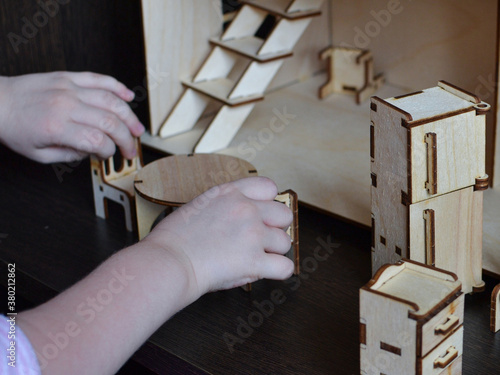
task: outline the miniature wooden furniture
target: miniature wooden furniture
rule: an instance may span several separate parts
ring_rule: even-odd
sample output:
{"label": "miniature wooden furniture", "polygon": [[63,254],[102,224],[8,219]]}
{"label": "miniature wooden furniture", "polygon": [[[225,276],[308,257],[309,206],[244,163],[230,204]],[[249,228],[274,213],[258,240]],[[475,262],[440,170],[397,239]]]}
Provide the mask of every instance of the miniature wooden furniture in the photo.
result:
{"label": "miniature wooden furniture", "polygon": [[[291,1],[285,0],[281,1],[245,0],[242,7],[228,28],[221,37],[209,39],[214,48],[193,78],[182,82],[186,89],[159,130],[159,135],[163,138],[189,131],[193,128],[211,100],[215,100],[222,105],[194,148],[194,152],[202,153],[213,152],[227,147],[258,101],[262,100],[265,90],[282,65],[284,59],[292,55],[293,47],[314,17],[321,14],[319,10],[323,0],[305,1],[297,0]],[[275,26],[265,40],[254,36],[269,15],[276,17]]]}
{"label": "miniature wooden furniture", "polygon": [[[143,238],[149,233],[154,222],[165,209],[178,207],[192,200],[212,187],[225,183],[247,177],[257,176],[257,170],[249,163],[241,159],[231,156],[215,154],[190,154],[171,156],[160,159],[147,165],[135,177],[134,183],[136,196],[136,207],[139,239]],[[275,199],[287,205],[292,210],[294,219],[292,224],[287,231],[291,238],[291,250],[285,255],[293,261],[295,266],[294,273],[299,274],[298,206],[297,194],[291,189],[279,194]],[[186,221],[191,214],[196,215],[196,212],[187,212]],[[244,289],[249,291],[252,285],[248,284]]]}
{"label": "miniature wooden furniture", "polygon": [[373,57],[370,51],[356,48],[338,47],[329,47],[321,52],[319,56],[321,60],[328,60],[327,72],[328,74],[328,81],[319,90],[319,98],[323,99],[333,93],[337,93],[355,95],[357,105],[366,100],[376,92],[381,87],[384,82],[384,78],[383,74],[374,75],[373,61]]}
{"label": "miniature wooden furniture", "polygon": [[[133,183],[135,175],[143,166],[142,154],[139,140],[137,138],[136,142],[137,156],[131,160],[122,158],[118,169],[115,165],[115,158],[113,156],[105,160],[100,160],[94,156],[90,157],[91,170],[94,198],[95,211],[97,216],[106,219],[108,218],[108,204],[107,200],[111,200],[121,205],[124,209],[126,227],[128,231],[133,231],[135,226],[135,217],[134,188]],[[118,151],[118,156],[121,156]]]}
{"label": "miniature wooden furniture", "polygon": [[372,274],[384,264],[393,263],[404,257],[448,270],[457,274],[466,293],[483,290],[484,286],[482,279],[482,206],[483,192],[488,186],[488,177],[485,173],[485,113],[491,108],[477,97],[441,80],[436,87],[406,95],[383,100],[377,97],[371,98],[371,142],[372,250]]}
{"label": "miniature wooden furniture", "polygon": [[500,329],[500,284],[499,284],[493,289],[491,297],[490,321],[490,330],[495,333],[499,331]]}
{"label": "miniature wooden furniture", "polygon": [[461,291],[461,284],[456,275],[450,272],[420,264],[406,259],[394,265],[385,265],[376,273],[373,279],[360,289],[360,350],[361,374],[416,374],[420,375],[441,374],[461,374],[462,362],[463,325],[464,313],[464,295]]}

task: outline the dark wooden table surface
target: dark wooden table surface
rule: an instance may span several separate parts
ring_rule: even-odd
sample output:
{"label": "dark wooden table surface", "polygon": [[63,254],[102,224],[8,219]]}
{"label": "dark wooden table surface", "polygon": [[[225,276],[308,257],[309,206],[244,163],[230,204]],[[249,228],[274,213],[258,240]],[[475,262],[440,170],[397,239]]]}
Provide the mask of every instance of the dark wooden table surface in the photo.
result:
{"label": "dark wooden table surface", "polygon": [[[303,274],[284,282],[262,280],[254,284],[252,292],[247,293],[239,288],[206,295],[179,313],[161,327],[135,355],[134,359],[159,374],[359,374],[358,315],[358,289],[370,279],[370,234],[368,230],[350,225],[300,206],[300,246]],[[6,263],[15,262],[17,271],[17,295],[35,303],[43,302],[82,278],[113,253],[137,240],[134,235],[125,231],[123,216],[116,205],[110,207],[111,219],[107,221],[95,217],[88,160],[75,164],[41,165],[22,158],[0,147],[0,284],[7,284]],[[469,375],[500,374],[500,336],[489,332],[489,293],[498,280],[485,277],[488,289],[483,293],[466,297],[463,373]],[[152,160],[161,156],[145,151],[146,159]]]}

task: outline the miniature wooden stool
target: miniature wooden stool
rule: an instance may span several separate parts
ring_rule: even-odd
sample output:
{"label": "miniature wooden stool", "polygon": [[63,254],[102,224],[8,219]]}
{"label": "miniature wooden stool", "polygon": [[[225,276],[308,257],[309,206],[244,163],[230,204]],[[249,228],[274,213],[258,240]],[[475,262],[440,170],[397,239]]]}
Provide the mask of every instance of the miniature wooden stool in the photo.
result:
{"label": "miniature wooden stool", "polygon": [[447,271],[411,261],[405,260],[393,265],[386,265],[379,269],[373,279],[360,290],[360,350],[361,374],[414,374],[418,375],[441,374],[457,375],[462,373],[463,326],[464,312],[464,295],[461,291],[461,284],[456,275]]}

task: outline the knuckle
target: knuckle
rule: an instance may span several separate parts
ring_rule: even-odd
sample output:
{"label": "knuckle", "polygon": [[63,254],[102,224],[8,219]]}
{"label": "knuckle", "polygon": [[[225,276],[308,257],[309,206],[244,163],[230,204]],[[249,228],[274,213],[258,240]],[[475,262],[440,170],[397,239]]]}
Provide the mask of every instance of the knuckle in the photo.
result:
{"label": "knuckle", "polygon": [[117,130],[119,126],[119,122],[116,116],[112,114],[106,114],[108,115],[104,115],[102,119],[99,128],[108,133],[112,133],[116,131]]}

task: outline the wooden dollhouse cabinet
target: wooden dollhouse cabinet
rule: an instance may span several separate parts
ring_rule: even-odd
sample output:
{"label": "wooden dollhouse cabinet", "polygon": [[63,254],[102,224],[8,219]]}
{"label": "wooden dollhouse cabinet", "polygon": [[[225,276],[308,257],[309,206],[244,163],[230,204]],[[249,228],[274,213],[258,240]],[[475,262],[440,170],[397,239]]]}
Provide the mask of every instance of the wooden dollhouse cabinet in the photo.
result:
{"label": "wooden dollhouse cabinet", "polygon": [[462,366],[464,295],[461,291],[461,283],[453,273],[406,260],[393,265],[383,266],[376,274],[373,279],[360,290],[360,358],[362,375],[415,375],[461,374]]}
{"label": "wooden dollhouse cabinet", "polygon": [[370,131],[372,223],[372,271],[373,275],[382,265],[406,258],[453,272],[460,278],[465,293],[482,290],[484,286],[482,279],[482,235],[483,191],[488,187],[488,177],[485,172],[485,114],[491,107],[473,95],[441,80],[436,87],[413,93],[383,100],[377,97],[371,98],[371,127]]}

